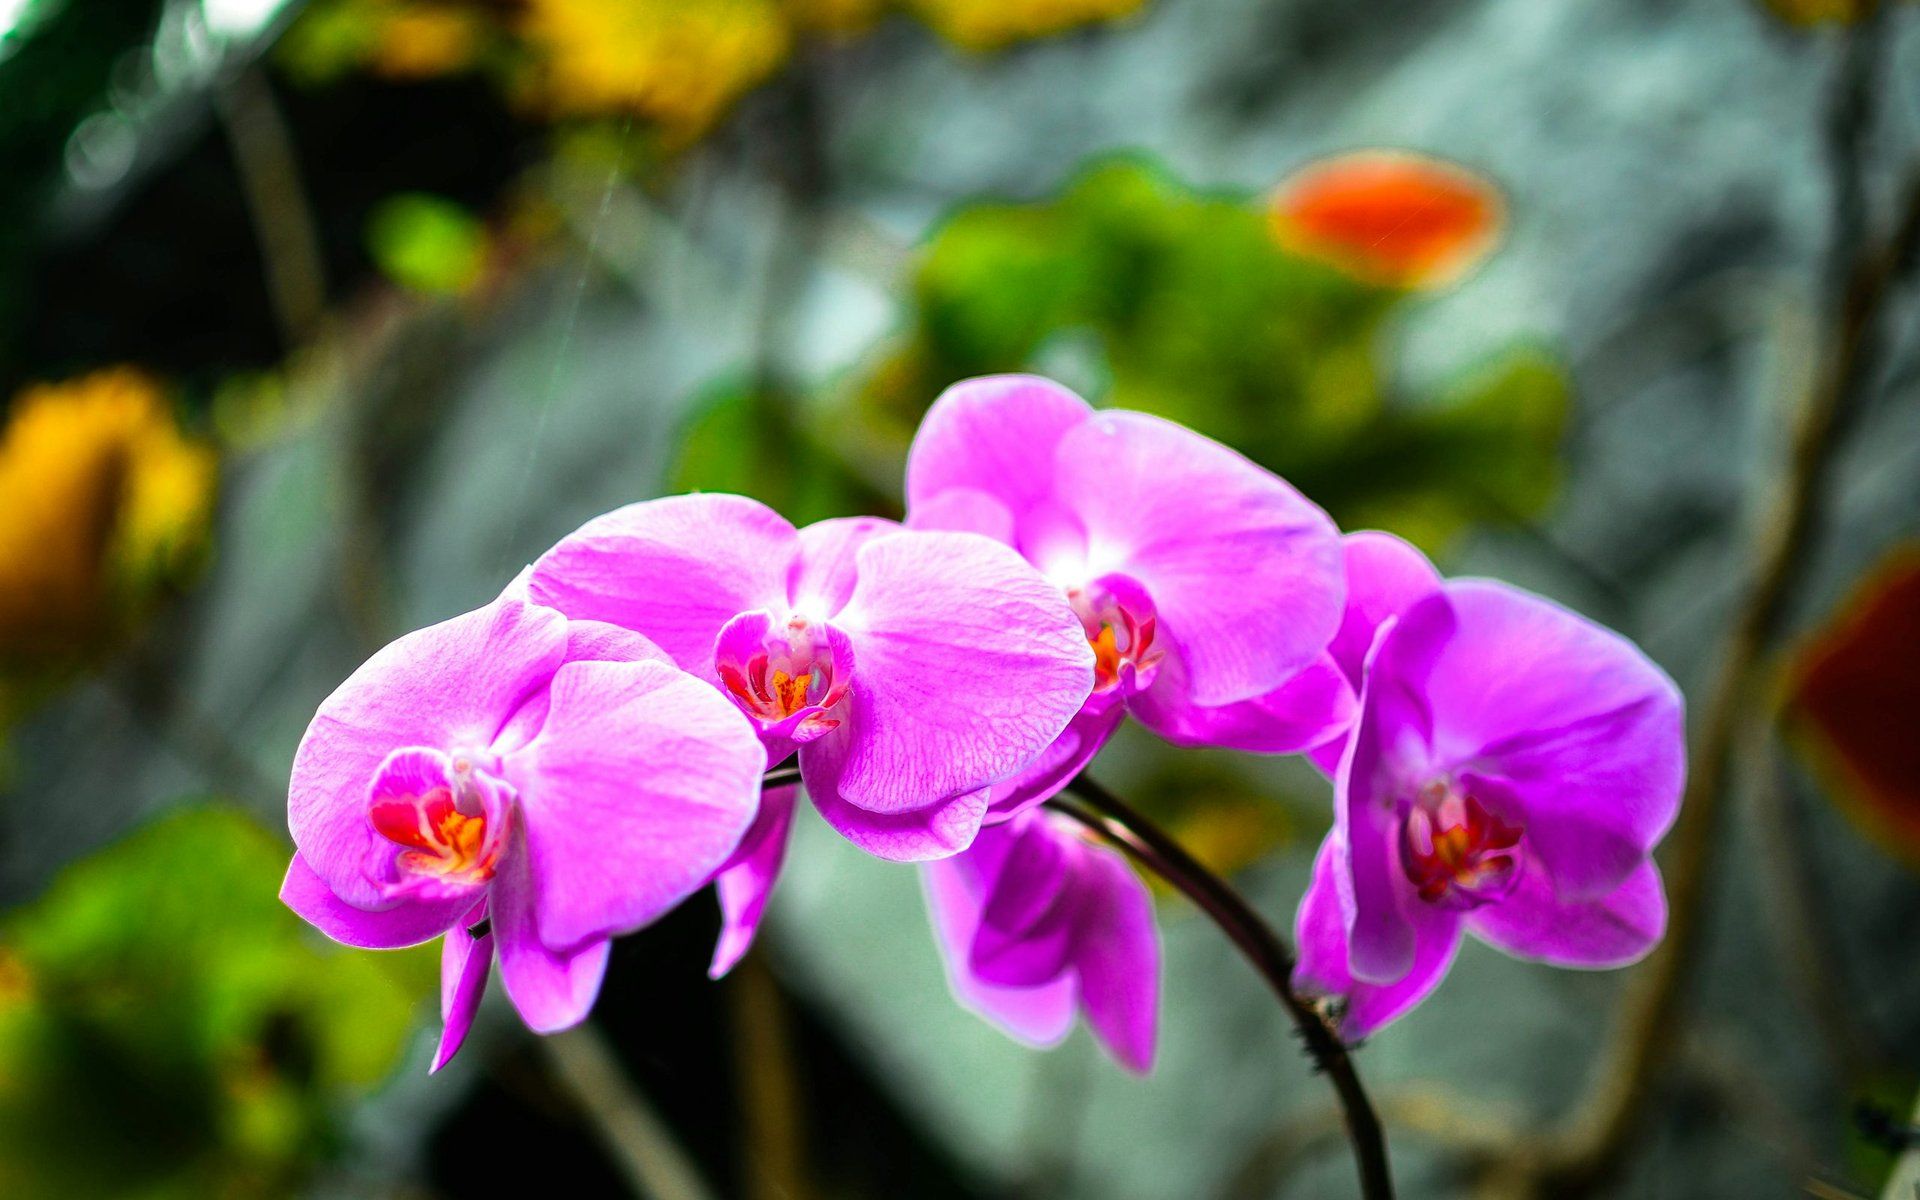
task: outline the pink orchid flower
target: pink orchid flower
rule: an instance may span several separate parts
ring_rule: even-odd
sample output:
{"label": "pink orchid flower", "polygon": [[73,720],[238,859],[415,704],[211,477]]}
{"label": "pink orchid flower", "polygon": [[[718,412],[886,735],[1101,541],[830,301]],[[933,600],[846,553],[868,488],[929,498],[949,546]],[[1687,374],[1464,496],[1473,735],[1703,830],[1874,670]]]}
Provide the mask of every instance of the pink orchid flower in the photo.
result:
{"label": "pink orchid flower", "polygon": [[[1670,679],[1627,640],[1548,601],[1498,582],[1465,579],[1441,582],[1413,549],[1383,535],[1356,535],[1347,544],[1354,600],[1336,652],[1349,660],[1353,647],[1368,642],[1358,719],[1335,768],[1336,816],[1295,921],[1301,959],[1294,978],[1301,990],[1334,999],[1341,1035],[1356,1040],[1402,1015],[1438,986],[1466,932],[1513,956],[1573,968],[1624,966],[1647,954],[1665,931],[1666,903],[1651,852],[1676,817],[1685,773],[1681,696]],[[1390,613],[1389,595],[1408,597],[1404,608]]]}
{"label": "pink orchid flower", "polygon": [[1047,812],[1030,810],[983,830],[969,851],[922,868],[929,907],[951,987],[962,1004],[1024,1043],[1043,1047],[1058,1044],[1070,1031],[1077,1012],[1083,1012],[1093,1033],[1125,1068],[1144,1074],[1152,1065],[1156,1041],[1160,954],[1150,894],[1119,853],[1089,842],[1071,822]]}
{"label": "pink orchid flower", "polygon": [[930,409],[912,444],[907,471],[910,526],[980,532],[1014,547],[1059,588],[1096,656],[1096,688],[1067,731],[1031,768],[994,790],[993,809],[1000,816],[1050,797],[1092,759],[1127,711],[1175,744],[1220,746],[1271,753],[1300,752],[1336,736],[1353,718],[1353,688],[1325,651],[1342,617],[1343,579],[1338,533],[1329,518],[1288,484],[1238,454],[1177,424],[1139,412],[1097,411],[1057,383],[1025,375],[972,379],[948,389]]}
{"label": "pink orchid flower", "polygon": [[575,622],[525,599],[520,582],[494,604],[400,638],[373,656],[321,704],[296,754],[289,791],[289,824],[297,849],[281,893],[284,903],[335,940],[363,948],[396,948],[443,936],[442,1030],[433,1070],[449,1061],[467,1034],[495,958],[508,998],[535,1031],[552,1032],[583,1020],[599,990],[612,937],[646,925],[699,889],[734,850],[753,819],[765,756],[740,712],[634,632],[592,622]]}
{"label": "pink orchid flower", "polygon": [[[796,754],[808,795],[829,824],[870,854],[899,861],[921,861],[957,853],[971,843],[986,812],[989,788],[1021,770],[1060,735],[1093,687],[1093,651],[1051,585],[1006,546],[967,532],[916,532],[877,518],[829,520],[798,530],[766,506],[737,495],[692,495],[637,503],[589,522],[542,557],[530,578],[533,596],[574,618],[600,620],[641,632],[732,700],[757,726],[772,764]],[[773,794],[719,890],[728,921],[713,972],[723,973],[749,942],[784,852],[792,793]]]}

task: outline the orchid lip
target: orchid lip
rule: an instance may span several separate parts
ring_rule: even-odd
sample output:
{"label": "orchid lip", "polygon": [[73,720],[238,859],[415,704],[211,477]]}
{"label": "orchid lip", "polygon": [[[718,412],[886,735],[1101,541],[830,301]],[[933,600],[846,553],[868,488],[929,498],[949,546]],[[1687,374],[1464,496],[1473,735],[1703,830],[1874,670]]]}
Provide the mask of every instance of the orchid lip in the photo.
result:
{"label": "orchid lip", "polygon": [[737,615],[722,629],[716,641],[714,667],[724,692],[759,728],[763,738],[782,738],[804,745],[839,726],[840,718],[830,714],[850,690],[853,659],[847,637],[829,623],[794,613],[781,618],[765,610]]}
{"label": "orchid lip", "polygon": [[451,755],[413,746],[391,754],[370,785],[367,818],[376,833],[395,848],[391,861],[397,878],[384,886],[390,898],[438,899],[463,894],[491,883],[505,848],[509,814],[497,795],[505,788],[479,764],[491,761],[486,754],[459,750]]}
{"label": "orchid lip", "polygon": [[1127,575],[1111,574],[1081,586],[1066,589],[1067,598],[1084,631],[1095,656],[1095,694],[1117,691],[1124,696],[1135,694],[1149,687],[1165,654],[1164,644],[1156,644],[1157,613],[1145,589]]}
{"label": "orchid lip", "polygon": [[1503,899],[1516,885],[1524,852],[1524,825],[1505,821],[1470,794],[1447,782],[1435,782],[1424,788],[1404,817],[1399,840],[1404,873],[1421,901],[1455,910],[1468,910]]}

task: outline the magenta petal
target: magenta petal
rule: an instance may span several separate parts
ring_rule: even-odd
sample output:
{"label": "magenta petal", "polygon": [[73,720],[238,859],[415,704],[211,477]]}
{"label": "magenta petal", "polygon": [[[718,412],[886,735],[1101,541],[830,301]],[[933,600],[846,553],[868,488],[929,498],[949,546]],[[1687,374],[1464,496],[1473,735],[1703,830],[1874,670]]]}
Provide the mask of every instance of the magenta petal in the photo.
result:
{"label": "magenta petal", "polygon": [[418,745],[446,750],[488,747],[520,702],[545,680],[562,659],[567,639],[566,621],[557,613],[510,597],[403,637],[376,653],[322,702],[299,747],[290,776],[288,825],[300,854],[336,895],[353,906],[375,908],[384,902],[385,873],[368,874],[369,864],[391,864],[391,846],[372,829],[365,806],[368,787],[391,750]]}
{"label": "magenta petal", "polygon": [[985,1018],[1022,1043],[1041,1047],[1057,1045],[1072,1028],[1076,1005],[1076,981],[1070,974],[1040,987],[1008,987],[993,985],[978,978],[967,965],[980,915],[982,884],[975,867],[963,858],[927,863],[922,872],[929,909],[950,986],[961,1005]]}
{"label": "magenta petal", "polygon": [[1282,684],[1323,652],[1340,623],[1344,586],[1339,536],[1330,518],[1285,482],[1229,449],[1171,422],[1136,412],[1104,412],[1069,431],[1059,446],[1058,494],[1084,525],[1090,552],[1083,579],[1121,571],[1143,583],[1157,608],[1163,632],[1183,650],[1195,704],[1217,706],[1252,699]]}
{"label": "magenta petal", "polygon": [[520,789],[525,844],[537,893],[539,936],[550,949],[566,949],[644,926],[703,886],[733,851],[754,818],[764,754],[746,718],[716,690],[665,663],[578,663],[562,666],[551,683],[551,709],[540,736],[506,762],[507,773]]}
{"label": "magenta petal", "polygon": [[441,1001],[443,1029],[430,1070],[436,1073],[449,1062],[462,1046],[481,1002],[492,963],[494,940],[491,932],[477,939],[469,935],[468,926],[483,918],[485,906],[477,906],[468,916],[448,929],[443,943]]}
{"label": "magenta petal", "polygon": [[603,979],[611,942],[604,939],[590,941],[568,952],[557,952],[542,943],[537,926],[537,906],[543,901],[524,855],[518,848],[508,853],[491,890],[489,906],[502,984],[520,1016],[534,1032],[551,1033],[578,1024],[590,1011]]}
{"label": "magenta petal", "polygon": [[528,587],[535,599],[564,613],[569,619],[602,621],[640,632],[659,645],[682,668],[711,679],[713,641],[723,624],[737,613],[786,603],[789,572],[799,551],[798,535],[786,520],[759,502],[733,495],[695,494],[636,503],[591,520],[546,553],[536,562]]}
{"label": "magenta petal", "polygon": [[1441,577],[1418,549],[1394,535],[1376,531],[1360,531],[1346,535],[1341,541],[1347,581],[1347,592],[1341,623],[1328,651],[1357,687],[1367,653],[1381,624],[1440,587]]}
{"label": "magenta petal", "polygon": [[[1500,583],[1461,579],[1411,607],[1388,637],[1374,671],[1394,671],[1410,650],[1432,658],[1421,670],[1434,725],[1431,740],[1436,762],[1471,774],[1487,792],[1499,790],[1519,806],[1530,846],[1544,861],[1558,893],[1566,899],[1596,899],[1617,887],[1661,838],[1677,813],[1685,772],[1681,696],[1671,680],[1626,639],[1544,599]],[[1417,616],[1439,609],[1450,610],[1452,629],[1440,643],[1418,646]]]}
{"label": "magenta petal", "polygon": [[1667,907],[1658,870],[1650,859],[1642,863],[1615,891],[1597,900],[1568,902],[1558,899],[1544,873],[1533,867],[1523,871],[1512,892],[1500,901],[1475,910],[1466,917],[1467,927],[1484,941],[1512,955],[1563,967],[1606,968],[1626,966],[1644,957],[1658,943],[1666,927]]}
{"label": "magenta petal", "polygon": [[724,920],[709,969],[710,978],[718,979],[732,969],[752,944],[785,857],[799,787],[792,785],[763,790],[758,815],[733,855],[716,876],[716,889]]}
{"label": "magenta petal", "polygon": [[1369,675],[1362,699],[1363,711],[1335,777],[1335,829],[1328,842],[1335,847],[1338,864],[1335,876],[1341,886],[1347,951],[1353,973],[1362,980],[1383,985],[1402,979],[1415,965],[1417,935],[1405,909],[1412,889],[1401,868],[1397,841],[1405,781],[1393,756],[1405,753],[1404,725],[1389,719],[1397,706],[1382,702],[1381,692],[1390,690],[1396,681]]}
{"label": "magenta petal", "polygon": [[1347,923],[1340,895],[1338,848],[1330,835],[1316,857],[1313,879],[1298,909],[1295,933],[1300,958],[1294,974],[1294,985],[1305,993],[1339,1000],[1337,1028],[1344,1041],[1357,1041],[1406,1013],[1434,989],[1450,967],[1459,945],[1461,921],[1454,912],[1424,906],[1413,927],[1416,945],[1407,969],[1396,981],[1381,986],[1356,978],[1351,968]]}
{"label": "magenta petal", "polygon": [[983,981],[997,985],[1034,986],[1049,982],[1071,967],[1081,897],[1076,894],[1074,850],[1056,836],[1043,817],[1037,814],[984,832],[968,852],[969,857],[990,856],[998,861],[982,877],[989,881],[968,961],[968,968]]}
{"label": "magenta petal", "polygon": [[847,703],[845,758],[836,778],[840,799],[876,813],[893,814],[920,809],[1009,778],[1045,750],[1079,710],[1093,687],[1093,657],[1082,628],[1059,591],[1009,548],[973,534],[906,531],[871,540],[858,553],[859,580],[847,606],[834,620],[852,642],[858,668]]}
{"label": "magenta petal", "polygon": [[407,899],[378,910],[361,909],[340,899],[311,867],[300,853],[294,854],[279,896],[285,905],[329,937],[346,945],[371,949],[391,949],[421,944],[438,936],[458,920],[463,909],[472,904],[472,898],[452,898],[430,903]]}
{"label": "magenta petal", "polygon": [[1081,843],[1080,886],[1084,892],[1074,957],[1080,985],[1080,1001],[1092,1030],[1122,1065],[1137,1073],[1149,1072],[1154,1059],[1160,988],[1160,952],[1150,892],[1121,855],[1104,847]]}
{"label": "magenta petal", "polygon": [[989,824],[1002,822],[1041,803],[1059,792],[1098,755],[1099,751],[1125,716],[1126,707],[1110,694],[1091,698],[1057,739],[1031,763],[1009,779],[993,786],[987,820]]}
{"label": "magenta petal", "polygon": [[906,493],[910,509],[916,513],[949,489],[967,489],[997,498],[1017,522],[1028,510],[1047,501],[1052,493],[1057,447],[1070,430],[1092,416],[1093,409],[1073,392],[1047,379],[1025,375],[996,375],[966,380],[947,389],[926,413],[910,448],[906,473]]}
{"label": "magenta petal", "polygon": [[816,619],[830,618],[846,604],[857,580],[856,558],[859,548],[875,538],[901,529],[896,522],[874,517],[824,519],[798,531],[800,551],[790,574],[789,597],[793,610]]}
{"label": "magenta petal", "polygon": [[1004,502],[988,493],[970,488],[952,488],[915,503],[906,523],[908,528],[977,533],[1008,545],[1016,545],[1017,535],[1013,515]]}
{"label": "magenta petal", "polygon": [[840,793],[839,780],[851,734],[845,725],[800,748],[799,758],[806,789],[817,810],[832,828],[859,848],[879,858],[901,862],[922,862],[946,857],[964,850],[974,841],[985,815],[990,793],[985,788],[938,801],[921,808],[881,813],[847,802]]}
{"label": "magenta petal", "polygon": [[1352,722],[1358,710],[1352,685],[1330,656],[1321,656],[1279,687],[1255,699],[1217,707],[1193,705],[1180,656],[1170,653],[1162,662],[1152,686],[1129,701],[1130,710],[1152,730],[1175,745],[1221,747],[1261,753],[1294,754],[1339,738]]}

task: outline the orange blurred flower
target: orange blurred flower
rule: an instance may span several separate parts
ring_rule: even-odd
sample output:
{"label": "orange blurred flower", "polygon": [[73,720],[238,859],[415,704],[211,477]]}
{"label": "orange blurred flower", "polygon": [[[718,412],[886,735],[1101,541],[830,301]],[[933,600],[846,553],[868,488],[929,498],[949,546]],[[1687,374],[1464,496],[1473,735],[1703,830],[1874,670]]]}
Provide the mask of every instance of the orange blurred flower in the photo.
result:
{"label": "orange blurred flower", "polygon": [[658,123],[671,140],[687,141],[705,131],[740,95],[769,76],[786,58],[791,40],[785,14],[775,0],[528,0],[520,30],[536,61],[529,91],[536,104],[557,115],[588,116],[629,113]]}
{"label": "orange blurred flower", "polygon": [[1505,218],[1501,196],[1492,183],[1456,164],[1404,151],[1368,150],[1335,156],[1307,166],[1281,183],[1270,209],[1275,236],[1288,251],[1325,261],[1370,282],[1389,287],[1432,288],[1454,282],[1482,260],[1496,244]]}
{"label": "orange blurred flower", "polygon": [[1788,678],[1788,704],[1800,744],[1809,751],[1835,793],[1868,831],[1914,862],[1920,863],[1920,544],[1893,554],[1798,655]]}
{"label": "orange blurred flower", "polygon": [[1079,26],[1128,15],[1141,8],[1146,0],[908,0],[908,6],[941,36],[966,49],[980,51],[998,49],[1016,41],[1051,36]]}
{"label": "orange blurred flower", "polygon": [[66,383],[34,385],[19,393],[0,443],[0,670],[14,672],[62,663],[90,653],[163,584],[179,578],[203,545],[214,487],[215,459],[211,449],[183,438],[156,381],[133,368],[106,369]]}
{"label": "orange blurred flower", "polygon": [[393,79],[432,79],[470,68],[480,56],[490,32],[481,15],[446,4],[422,3],[395,6],[386,12],[371,62],[374,73]]}

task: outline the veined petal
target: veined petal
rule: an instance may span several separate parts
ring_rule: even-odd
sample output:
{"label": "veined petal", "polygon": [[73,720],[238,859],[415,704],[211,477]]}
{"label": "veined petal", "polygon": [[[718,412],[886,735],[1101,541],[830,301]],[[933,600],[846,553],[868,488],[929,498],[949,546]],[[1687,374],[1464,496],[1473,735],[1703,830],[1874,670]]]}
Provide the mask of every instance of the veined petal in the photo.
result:
{"label": "veined petal", "polygon": [[1059,792],[1098,755],[1099,751],[1125,716],[1126,706],[1113,695],[1091,697],[1067,727],[1041,755],[1009,779],[992,786],[987,822],[991,824],[1002,822],[1041,803]]}
{"label": "veined petal", "polygon": [[715,884],[722,915],[722,927],[709,968],[709,978],[718,979],[732,969],[751,946],[785,858],[799,788],[797,784],[764,790],[756,818],[727,864],[717,873]]}
{"label": "veined petal", "polygon": [[897,522],[874,517],[826,519],[801,529],[798,534],[800,551],[791,571],[788,594],[794,610],[812,618],[829,618],[847,603],[857,579],[856,553],[867,541],[901,529]]}
{"label": "veined petal", "polygon": [[391,751],[411,745],[446,749],[487,747],[527,696],[543,685],[563,658],[568,626],[559,613],[507,596],[486,607],[406,635],[375,654],[322,702],[297,751],[290,776],[288,826],[303,858],[337,896],[354,907],[376,909],[384,905],[390,858],[366,811],[367,788]]}
{"label": "veined petal", "polygon": [[443,1029],[430,1070],[436,1072],[444,1067],[460,1049],[478,1011],[492,963],[494,942],[491,931],[476,940],[467,929],[484,918],[485,906],[480,904],[448,930],[443,941],[441,999]]}
{"label": "veined petal", "polygon": [[1069,430],[1090,418],[1094,410],[1073,392],[1049,380],[1031,375],[997,375],[966,380],[945,390],[925,415],[910,449],[906,471],[906,492],[910,510],[917,512],[950,489],[966,489],[992,497],[1002,503],[1017,527],[1022,515],[1052,497],[1057,447]]}
{"label": "veined petal", "polygon": [[845,723],[799,749],[799,760],[807,791],[817,810],[830,826],[859,848],[879,858],[901,862],[922,862],[947,857],[969,848],[980,830],[990,795],[985,788],[940,800],[923,807],[882,814],[849,802],[841,795],[839,781],[847,758],[851,732]]}
{"label": "veined petal", "polygon": [[1260,753],[1295,754],[1339,738],[1353,721],[1358,707],[1352,684],[1329,655],[1323,655],[1274,690],[1253,699],[1216,707],[1193,705],[1183,662],[1177,653],[1163,658],[1151,687],[1129,700],[1129,708],[1144,724],[1174,745],[1222,747]]}
{"label": "veined petal", "polygon": [[973,792],[1010,777],[1040,754],[1064,730],[1093,689],[1093,652],[1062,594],[1009,548],[973,534],[906,531],[868,541],[858,552],[858,584],[835,622],[851,639],[858,670],[846,702],[845,757],[834,778],[840,799],[876,813],[898,814]]}
{"label": "veined petal", "polygon": [[1649,953],[1665,932],[1667,908],[1658,869],[1647,859],[1613,892],[1593,901],[1564,901],[1558,898],[1544,872],[1533,866],[1523,870],[1512,892],[1498,902],[1472,911],[1466,917],[1467,928],[1482,940],[1514,956],[1563,967],[1608,968],[1630,965]]}
{"label": "veined petal", "polygon": [[714,689],[665,663],[578,663],[563,665],[552,680],[550,713],[538,737],[504,764],[519,793],[540,938],[549,949],[564,950],[646,925],[705,884],[734,850],[754,818],[764,754],[746,718]]}
{"label": "veined petal", "polygon": [[488,898],[502,985],[526,1024],[537,1033],[550,1033],[576,1025],[589,1014],[603,979],[611,943],[605,939],[593,940],[565,952],[552,950],[541,940],[536,917],[543,901],[538,882],[530,871],[524,846],[510,849]]}
{"label": "veined petal", "polygon": [[1150,594],[1165,634],[1184,652],[1193,704],[1215,707],[1258,697],[1281,685],[1323,653],[1340,623],[1344,588],[1339,535],[1329,517],[1284,481],[1233,451],[1174,423],[1137,412],[1102,412],[1069,430],[1059,444],[1056,493],[1084,526],[1088,557],[1084,579],[1120,571],[1138,580]]}
{"label": "veined petal", "polygon": [[639,502],[592,519],[537,560],[527,587],[534,598],[573,619],[601,621],[638,631],[656,643],[682,668],[711,680],[713,641],[726,621],[738,613],[787,603],[789,574],[799,550],[799,538],[791,524],[763,504],[739,495],[695,494]]}
{"label": "veined petal", "polygon": [[1307,993],[1337,1000],[1337,1028],[1344,1041],[1356,1042],[1401,1016],[1430,994],[1447,972],[1460,944],[1460,918],[1455,912],[1427,907],[1411,925],[1414,947],[1407,970],[1391,983],[1375,984],[1356,977],[1351,967],[1348,927],[1341,898],[1340,853],[1331,835],[1316,856],[1313,879],[1297,911],[1295,929],[1299,960],[1293,978],[1296,987]]}
{"label": "veined petal", "polygon": [[[1664,834],[1677,813],[1685,772],[1681,695],[1671,680],[1626,639],[1544,599],[1491,580],[1457,580],[1408,609],[1382,649],[1382,662],[1399,663],[1410,649],[1431,659],[1423,689],[1432,714],[1435,761],[1474,779],[1484,791],[1501,791],[1519,807],[1530,845],[1545,863],[1557,893],[1569,900],[1597,899],[1616,889]],[[1452,629],[1439,643],[1417,647],[1423,612],[1450,611]]]}
{"label": "veined petal", "polygon": [[472,905],[472,899],[455,897],[427,903],[419,900],[385,901],[382,909],[368,910],[349,904],[336,895],[298,852],[293,856],[279,896],[284,904],[331,939],[347,945],[370,949],[391,949],[421,944],[438,936],[457,921],[463,908]]}
{"label": "veined petal", "polygon": [[[611,662],[652,661],[671,663],[669,656],[649,639],[635,631],[598,621],[569,621],[567,627],[567,640],[562,662],[591,661]],[[504,756],[524,747],[538,733],[546,718],[549,702],[548,690],[543,687],[535,690],[519,707],[496,738],[492,748],[496,754]]]}

